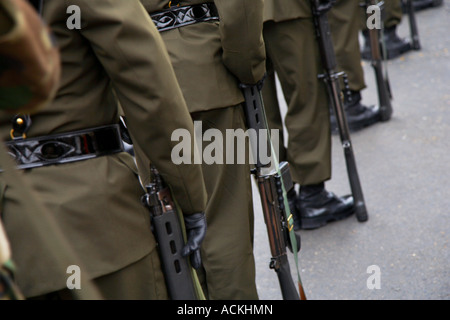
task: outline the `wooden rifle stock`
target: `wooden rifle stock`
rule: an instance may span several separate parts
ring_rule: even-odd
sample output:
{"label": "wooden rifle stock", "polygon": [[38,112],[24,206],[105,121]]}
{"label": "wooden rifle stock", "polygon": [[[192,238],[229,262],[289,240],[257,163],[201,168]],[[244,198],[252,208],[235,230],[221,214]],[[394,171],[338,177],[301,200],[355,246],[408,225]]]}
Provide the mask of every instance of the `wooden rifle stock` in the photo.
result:
{"label": "wooden rifle stock", "polygon": [[[277,275],[283,299],[286,300],[306,300],[306,298],[301,281],[298,281],[299,296],[291,274],[286,248],[295,248],[291,242],[289,232],[289,219],[292,219],[292,215],[286,219],[285,205],[282,183],[286,190],[290,190],[293,186],[288,163],[284,162],[280,164],[279,172],[275,169],[266,175],[262,175],[262,170],[267,164],[261,164],[258,147],[252,146],[253,154],[256,164],[256,168],[252,171],[257,181],[271,252],[271,257],[270,268],[275,270]],[[267,129],[266,117],[260,91],[261,87],[255,86],[241,86],[245,99],[245,113],[248,127],[257,130]],[[296,242],[299,250],[300,239],[296,234]],[[267,143],[271,144],[270,136],[268,134],[267,139]],[[255,142],[259,147],[259,141]],[[276,157],[273,153],[271,157]]]}
{"label": "wooden rifle stock", "polygon": [[318,76],[325,81],[329,93],[339,129],[341,142],[343,147],[347,169],[352,195],[354,200],[355,212],[358,221],[362,222],[368,220],[368,215],[358,173],[348,126],[344,109],[341,90],[339,84],[339,78],[346,74],[334,72],[337,65],[327,14],[328,10],[332,7],[334,0],[310,0],[320,52],[325,73]]}
{"label": "wooden rifle stock", "polygon": [[[299,300],[300,298],[292,278],[287,254],[288,238],[286,233],[287,223],[280,210],[281,202],[279,198],[280,190],[280,181],[275,172],[265,176],[260,174],[258,169],[256,173],[266,227],[267,229],[271,253],[272,257],[270,263],[270,268],[276,272],[281,290],[282,296],[284,300]],[[300,292],[304,292],[300,283],[299,283]]]}

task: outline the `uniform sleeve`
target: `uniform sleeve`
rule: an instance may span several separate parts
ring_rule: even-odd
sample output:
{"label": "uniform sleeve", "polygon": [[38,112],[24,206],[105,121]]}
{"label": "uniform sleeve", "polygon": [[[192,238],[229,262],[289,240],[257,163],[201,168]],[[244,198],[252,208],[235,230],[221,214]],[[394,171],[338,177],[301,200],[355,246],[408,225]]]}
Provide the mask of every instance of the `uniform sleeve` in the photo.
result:
{"label": "uniform sleeve", "polygon": [[265,71],[265,50],[262,32],[263,26],[263,11],[264,5],[263,0],[214,0],[218,10],[220,18],[220,29],[223,51],[223,60],[228,69],[244,84],[254,84],[263,78]]}
{"label": "uniform sleeve", "polygon": [[178,129],[188,130],[193,138],[193,124],[163,42],[151,20],[138,0],[78,0],[69,2],[81,7],[81,32],[89,41],[94,51],[111,79],[126,118],[128,128],[135,144],[139,146],[145,156],[156,166],[165,180],[171,187],[177,200],[185,214],[204,211],[206,203],[206,191],[200,166],[192,164],[175,165],[171,158],[172,149],[180,142],[171,140],[172,133]]}

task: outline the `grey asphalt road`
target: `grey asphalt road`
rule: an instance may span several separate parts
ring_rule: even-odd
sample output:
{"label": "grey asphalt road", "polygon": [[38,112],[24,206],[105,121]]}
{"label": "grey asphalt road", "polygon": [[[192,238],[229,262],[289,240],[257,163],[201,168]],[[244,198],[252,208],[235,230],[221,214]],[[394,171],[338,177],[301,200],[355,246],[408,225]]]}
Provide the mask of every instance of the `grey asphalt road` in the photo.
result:
{"label": "grey asphalt road", "polygon": [[[302,243],[298,267],[308,300],[450,300],[450,186],[450,0],[445,0],[443,6],[417,12],[417,19],[422,47],[421,51],[411,51],[396,59],[388,61],[388,70],[394,97],[393,103],[394,113],[390,121],[377,124],[351,135],[369,217],[367,222],[361,223],[353,216],[345,220],[332,223],[320,229],[300,231]],[[257,283],[260,300],[280,300],[281,296],[276,273],[269,269],[270,252],[258,194],[254,188],[255,206],[255,256],[257,267]],[[338,136],[333,136],[333,177],[326,185],[327,189],[340,195],[348,194],[350,190],[342,148]],[[377,104],[375,77],[371,67],[367,62],[363,62],[367,87],[363,92],[363,103]],[[368,273],[368,267],[376,265],[380,272],[380,289],[368,289],[367,282],[372,273]],[[398,32],[402,37],[409,37],[408,20],[405,15]],[[295,280],[297,269],[290,253],[291,270]],[[283,99],[282,103],[283,113],[287,109]]]}

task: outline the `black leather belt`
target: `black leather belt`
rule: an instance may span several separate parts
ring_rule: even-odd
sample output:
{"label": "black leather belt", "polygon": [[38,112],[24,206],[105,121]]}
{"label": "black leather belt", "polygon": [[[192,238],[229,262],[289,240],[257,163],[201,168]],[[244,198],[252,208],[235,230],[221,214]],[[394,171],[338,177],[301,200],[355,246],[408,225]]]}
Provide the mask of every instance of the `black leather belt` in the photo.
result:
{"label": "black leather belt", "polygon": [[169,9],[153,13],[150,15],[153,21],[157,28],[160,32],[169,30],[196,23],[210,21],[215,20],[219,20],[219,17],[217,9],[214,3],[205,3],[196,5],[177,7],[172,7]]}
{"label": "black leather belt", "polygon": [[9,152],[15,160],[19,169],[25,169],[57,164],[73,162],[90,159],[106,155],[122,152],[124,148],[120,133],[119,125],[109,125],[100,127],[65,133],[24,139],[18,139],[6,142]]}

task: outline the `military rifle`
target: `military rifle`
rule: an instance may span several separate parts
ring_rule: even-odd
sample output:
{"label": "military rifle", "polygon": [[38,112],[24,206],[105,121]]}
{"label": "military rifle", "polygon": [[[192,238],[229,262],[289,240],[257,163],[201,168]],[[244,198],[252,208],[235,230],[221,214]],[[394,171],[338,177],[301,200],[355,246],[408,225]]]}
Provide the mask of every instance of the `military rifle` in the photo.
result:
{"label": "military rifle", "polygon": [[[291,214],[287,200],[286,192],[293,188],[292,180],[287,162],[282,162],[279,167],[274,169],[267,174],[263,174],[263,170],[269,165],[261,162],[259,151],[260,139],[259,130],[264,130],[268,133],[268,128],[262,100],[261,91],[262,85],[241,85],[245,100],[244,108],[247,122],[248,129],[255,129],[257,139],[249,142],[252,144],[253,156],[256,164],[252,172],[256,180],[258,186],[270,247],[272,257],[270,263],[270,268],[276,272],[284,300],[306,300],[306,296],[301,281],[299,273],[298,276],[298,288],[300,296],[293,281],[291,274],[286,248],[288,248],[296,255],[300,248],[300,238],[293,232],[293,218]],[[277,163],[276,156],[272,147],[271,150],[273,160]],[[267,134],[267,143],[272,146],[270,136],[271,135]]]}
{"label": "military rifle", "polygon": [[[383,72],[384,68],[383,61],[383,56],[380,47],[380,30],[375,28],[371,29],[368,29],[371,51],[371,64],[373,68],[375,75],[377,86],[379,104],[380,116],[382,121],[387,121],[392,117],[393,110],[391,102],[392,98],[392,94],[389,80],[387,74]],[[384,1],[378,2],[378,4],[376,0],[365,0],[366,11],[365,9],[367,15],[367,9],[369,6],[376,5],[380,8],[380,13],[383,9]]]}
{"label": "military rifle", "polygon": [[197,294],[190,265],[187,257],[182,256],[181,251],[185,243],[177,209],[172,197],[170,189],[163,180],[157,169],[151,165],[151,170],[153,177],[153,182],[146,186],[147,192],[141,199],[143,204],[149,209],[153,231],[158,244],[158,248],[164,273],[166,285],[170,296],[172,300],[197,300],[203,298]]}
{"label": "military rifle", "polygon": [[411,45],[412,49],[416,50],[420,50],[421,48],[417,24],[415,14],[415,9],[412,0],[402,0],[408,14],[409,24],[410,29]]}
{"label": "military rifle", "polygon": [[319,48],[321,55],[324,73],[318,76],[325,81],[339,128],[341,142],[343,147],[349,180],[354,202],[356,218],[361,222],[368,220],[368,216],[358,173],[347,121],[339,82],[340,77],[344,77],[345,82],[346,76],[344,72],[337,73],[335,70],[337,66],[336,58],[331,35],[327,13],[333,6],[335,0],[310,0]]}

